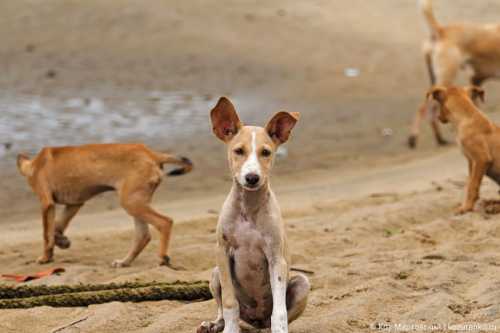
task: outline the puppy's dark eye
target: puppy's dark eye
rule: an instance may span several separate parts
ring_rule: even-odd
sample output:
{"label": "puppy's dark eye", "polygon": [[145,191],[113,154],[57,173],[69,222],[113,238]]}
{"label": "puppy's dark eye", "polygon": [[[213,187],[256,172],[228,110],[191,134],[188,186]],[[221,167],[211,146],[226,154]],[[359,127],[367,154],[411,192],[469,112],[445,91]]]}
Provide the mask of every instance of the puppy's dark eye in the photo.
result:
{"label": "puppy's dark eye", "polygon": [[271,155],[271,151],[268,149],[263,149],[261,153],[263,155],[261,156],[268,157]]}
{"label": "puppy's dark eye", "polygon": [[236,148],[234,151],[235,154],[238,155],[244,155],[244,149],[242,148]]}

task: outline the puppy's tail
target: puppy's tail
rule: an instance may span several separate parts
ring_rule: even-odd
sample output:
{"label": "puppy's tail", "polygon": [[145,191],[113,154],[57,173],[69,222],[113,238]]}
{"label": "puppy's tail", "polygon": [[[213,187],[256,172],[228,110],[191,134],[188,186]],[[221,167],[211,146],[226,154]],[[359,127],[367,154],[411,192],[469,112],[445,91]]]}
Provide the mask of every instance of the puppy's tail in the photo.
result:
{"label": "puppy's tail", "polygon": [[168,176],[174,176],[183,175],[190,172],[193,168],[193,164],[189,158],[183,157],[179,157],[165,153],[156,153],[158,161],[162,167],[164,163],[165,164],[172,164],[181,166],[172,170],[167,173]]}
{"label": "puppy's tail", "polygon": [[419,0],[419,5],[427,24],[429,27],[431,34],[432,38],[438,38],[440,35],[441,31],[441,27],[440,25],[437,21],[435,17],[433,12],[431,0]]}
{"label": "puppy's tail", "polygon": [[28,177],[33,175],[33,167],[32,162],[27,155],[20,153],[22,154],[18,154],[17,159],[17,165],[18,169],[23,176]]}

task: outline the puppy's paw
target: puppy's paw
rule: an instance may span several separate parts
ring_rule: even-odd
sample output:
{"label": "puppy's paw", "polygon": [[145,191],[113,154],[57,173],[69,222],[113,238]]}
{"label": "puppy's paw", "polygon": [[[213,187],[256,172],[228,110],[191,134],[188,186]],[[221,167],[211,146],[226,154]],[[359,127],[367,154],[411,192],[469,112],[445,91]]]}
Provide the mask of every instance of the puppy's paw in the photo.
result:
{"label": "puppy's paw", "polygon": [[71,244],[71,242],[67,237],[62,234],[58,233],[56,233],[55,236],[55,244],[58,248],[62,249],[66,249],[70,248]]}
{"label": "puppy's paw", "polygon": [[471,212],[473,211],[473,207],[470,207],[462,205],[455,210],[455,215],[463,215],[469,212]]}
{"label": "puppy's paw", "polygon": [[51,257],[49,257],[44,255],[40,257],[35,261],[39,264],[46,264],[52,262],[53,262],[53,258]]}
{"label": "puppy's paw", "polygon": [[118,268],[129,267],[130,265],[130,263],[125,261],[126,260],[122,260],[116,259],[118,260],[114,260],[111,265],[114,268]]}
{"label": "puppy's paw", "polygon": [[201,323],[196,332],[199,333],[218,333],[223,331],[224,329],[224,321],[225,320],[221,319],[216,321],[211,322],[205,321]]}

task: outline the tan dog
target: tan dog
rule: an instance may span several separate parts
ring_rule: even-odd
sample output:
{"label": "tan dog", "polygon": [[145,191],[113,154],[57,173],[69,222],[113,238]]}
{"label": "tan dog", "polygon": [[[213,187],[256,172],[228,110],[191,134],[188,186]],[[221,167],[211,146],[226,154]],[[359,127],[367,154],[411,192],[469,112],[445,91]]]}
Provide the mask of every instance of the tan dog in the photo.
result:
{"label": "tan dog", "polygon": [[[70,242],[64,233],[71,220],[86,201],[98,194],[107,191],[117,190],[122,207],[135,219],[136,237],[132,248],[125,259],[113,261],[113,267],[128,266],[140,253],[151,239],[147,224],[153,225],[161,234],[159,254],[160,264],[169,265],[169,258],[167,253],[172,225],[171,219],[158,213],[150,207],[151,198],[162,179],[162,168],[164,164],[177,164],[182,168],[172,170],[169,175],[179,175],[189,172],[193,166],[187,158],[179,158],[163,153],[153,151],[141,144],[96,144],[73,147],[51,147],[42,149],[33,160],[22,154],[18,156],[17,164],[21,174],[27,177],[29,183],[41,202],[43,221],[44,253],[37,261],[42,264],[52,261],[54,244],[63,249],[69,248]],[[66,205],[61,218],[55,222],[55,204]]]}
{"label": "tan dog", "polygon": [[444,123],[451,123],[456,130],[457,136],[457,141],[464,155],[468,159],[469,177],[466,188],[465,198],[457,213],[462,214],[473,210],[475,204],[479,197],[479,190],[483,176],[486,175],[500,185],[500,128],[491,121],[476,107],[472,101],[473,98],[477,98],[484,99],[484,91],[476,87],[463,88],[455,87],[434,87],[428,92],[427,96],[437,102],[440,107],[439,120]]}
{"label": "tan dog", "polygon": [[[421,0],[420,5],[431,33],[429,39],[424,42],[424,53],[430,77],[431,85],[448,86],[453,84],[460,69],[469,66],[473,72],[470,81],[472,85],[479,86],[487,79],[500,77],[500,25],[493,24],[487,25],[482,25],[467,23],[454,24],[445,26],[440,25],[435,18],[431,6],[431,0]],[[427,112],[430,107],[430,121],[437,143],[443,145],[447,143],[440,131],[437,119],[437,106],[423,103],[417,111],[412,127],[408,143],[411,148],[416,147],[421,123]]]}
{"label": "tan dog", "polygon": [[276,149],[288,139],[291,131],[299,117],[299,113],[278,112],[269,122],[266,127],[243,126],[231,102],[223,96],[211,112],[211,119],[215,135],[227,144],[228,159],[233,181],[232,188],[221,210],[217,228],[217,266],[213,272],[210,288],[218,306],[218,315],[214,322],[203,322],[196,332],[201,333],[214,333],[222,331],[226,333],[240,333],[239,318],[257,328],[271,327],[273,333],[288,333],[288,323],[299,317],[305,309],[310,286],[308,279],[300,274],[289,279],[290,259],[285,227],[277,200],[270,187],[269,178]]}

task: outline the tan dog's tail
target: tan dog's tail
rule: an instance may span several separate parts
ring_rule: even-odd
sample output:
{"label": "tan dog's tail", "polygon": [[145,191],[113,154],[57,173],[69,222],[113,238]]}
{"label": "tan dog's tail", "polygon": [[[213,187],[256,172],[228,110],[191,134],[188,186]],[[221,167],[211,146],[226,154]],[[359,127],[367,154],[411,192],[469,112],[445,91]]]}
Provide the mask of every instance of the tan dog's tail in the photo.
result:
{"label": "tan dog's tail", "polygon": [[33,167],[32,162],[27,155],[23,154],[19,154],[17,157],[17,166],[19,170],[22,175],[28,177],[32,175],[33,173]]}
{"label": "tan dog's tail", "polygon": [[191,160],[185,157],[179,157],[175,156],[165,153],[156,153],[157,158],[159,163],[163,166],[163,164],[174,164],[182,167],[171,170],[167,175],[172,176],[176,176],[185,174],[191,171],[193,167]]}
{"label": "tan dog's tail", "polygon": [[437,21],[435,17],[433,12],[431,0],[420,0],[419,5],[420,3],[420,8],[422,11],[425,19],[428,25],[431,32],[432,37],[435,38],[439,37],[441,29],[440,25]]}

